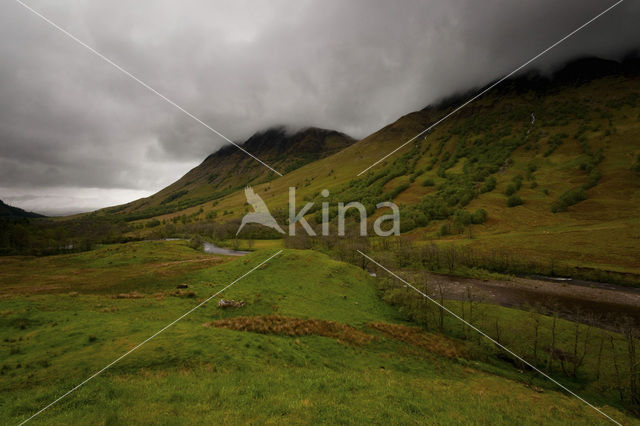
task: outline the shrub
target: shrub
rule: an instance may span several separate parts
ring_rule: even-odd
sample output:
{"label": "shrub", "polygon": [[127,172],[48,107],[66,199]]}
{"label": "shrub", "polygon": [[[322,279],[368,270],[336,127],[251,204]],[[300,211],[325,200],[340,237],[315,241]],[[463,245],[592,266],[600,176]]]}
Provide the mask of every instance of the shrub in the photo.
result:
{"label": "shrub", "polygon": [[201,240],[200,236],[197,235],[190,239],[189,244],[188,244],[190,248],[198,250],[200,249],[203,243],[202,238]]}
{"label": "shrub", "polygon": [[483,193],[491,192],[496,187],[497,181],[495,177],[491,176],[486,179],[484,183],[480,189],[480,192]]}
{"label": "shrub", "polygon": [[459,202],[460,206],[465,206],[475,198],[475,193],[471,191],[465,191],[460,194]]}
{"label": "shrub", "polygon": [[508,185],[505,191],[505,195],[510,196],[517,192],[521,187],[523,179],[521,175],[517,175],[512,179],[512,183]]}
{"label": "shrub", "polygon": [[509,207],[513,207],[521,205],[524,203],[520,196],[516,195],[511,195],[507,200],[507,206]]}
{"label": "shrub", "polygon": [[476,210],[472,215],[471,220],[473,224],[481,224],[485,223],[488,215],[486,210],[481,208],[481,209]]}
{"label": "shrub", "polygon": [[453,218],[453,231],[457,233],[461,233],[464,231],[464,227],[472,223],[472,214],[467,211],[463,209],[455,211]]}
{"label": "shrub", "polygon": [[429,178],[427,178],[422,182],[422,186],[429,187],[435,186],[435,183],[433,179]]}
{"label": "shrub", "polygon": [[548,145],[548,149],[544,152],[543,157],[547,157],[553,153],[561,144],[562,146],[563,140],[569,135],[567,135],[563,133],[559,133],[561,134],[556,134],[549,138]]}
{"label": "shrub", "polygon": [[160,225],[161,223],[159,220],[155,219],[150,221],[145,224],[145,227],[150,228],[156,227]]}
{"label": "shrub", "polygon": [[441,226],[439,234],[442,236],[450,235],[451,231],[450,232],[450,227],[448,223],[446,223]]}
{"label": "shrub", "polygon": [[388,193],[388,199],[392,200],[396,198],[399,194],[407,189],[410,185],[409,183],[403,183],[396,187]]}
{"label": "shrub", "polygon": [[522,184],[523,178],[521,175],[516,175],[512,180],[512,181],[516,188],[516,190],[518,190],[520,189]]}
{"label": "shrub", "polygon": [[400,229],[401,233],[407,232],[415,228],[416,228],[416,223],[414,219],[410,217],[403,217],[401,221],[400,222]]}
{"label": "shrub", "polygon": [[587,182],[581,187],[585,190],[589,189],[597,185],[600,180],[602,176],[598,169],[593,169],[589,174]]}
{"label": "shrub", "polygon": [[168,196],[160,202],[162,203],[160,204],[167,204],[187,194],[189,190],[181,190],[177,192]]}
{"label": "shrub", "polygon": [[553,203],[552,202],[551,211],[554,213],[566,211],[568,207],[576,204],[586,199],[586,194],[583,188],[578,189],[572,189],[565,192]]}

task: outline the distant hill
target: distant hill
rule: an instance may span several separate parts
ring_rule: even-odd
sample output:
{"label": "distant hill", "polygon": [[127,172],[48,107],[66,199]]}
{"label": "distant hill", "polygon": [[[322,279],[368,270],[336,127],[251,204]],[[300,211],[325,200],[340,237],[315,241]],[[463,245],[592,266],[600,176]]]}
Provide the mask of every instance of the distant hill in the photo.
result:
{"label": "distant hill", "polygon": [[[199,165],[191,170],[180,179],[152,196],[124,205],[103,210],[108,214],[123,214],[129,217],[138,217],[142,218],[169,213],[222,197],[249,184],[253,185],[270,181],[278,176],[267,168],[232,145],[227,145],[209,156]],[[348,135],[337,131],[310,127],[290,134],[284,127],[274,127],[255,134],[241,144],[241,147],[283,174],[288,173],[304,165],[321,159],[336,153],[351,145],[356,141]]]}
{"label": "distant hill", "polygon": [[0,218],[37,218],[46,217],[43,215],[26,211],[17,207],[14,207],[7,204],[0,200]]}

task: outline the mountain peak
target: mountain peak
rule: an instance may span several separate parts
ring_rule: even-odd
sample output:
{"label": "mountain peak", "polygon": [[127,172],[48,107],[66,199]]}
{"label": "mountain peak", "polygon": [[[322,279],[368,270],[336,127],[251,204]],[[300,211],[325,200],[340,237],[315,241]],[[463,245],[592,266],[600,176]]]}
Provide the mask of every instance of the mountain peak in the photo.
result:
{"label": "mountain peak", "polygon": [[[262,130],[256,132],[245,141],[239,144],[244,149],[260,158],[260,154],[286,153],[295,150],[299,150],[298,152],[307,154],[311,153],[320,154],[318,158],[322,158],[321,154],[324,149],[327,138],[334,137],[340,140],[339,146],[333,147],[332,152],[337,148],[341,149],[356,141],[353,138],[343,133],[334,130],[312,127],[308,127],[292,131],[292,130],[283,125],[275,126]],[[210,158],[221,157],[227,157],[234,154],[238,151],[237,147],[230,145],[226,145],[207,157],[207,162]]]}
{"label": "mountain peak", "polygon": [[[247,185],[254,185],[268,181],[276,176],[275,174],[233,145],[226,145],[210,155],[199,165],[191,170],[179,180],[150,197],[129,204],[126,212],[146,217],[151,214],[165,213],[182,209],[206,201],[216,199]],[[336,153],[355,143],[356,139],[335,130],[309,127],[293,131],[284,126],[274,126],[255,133],[239,146],[283,174]]]}

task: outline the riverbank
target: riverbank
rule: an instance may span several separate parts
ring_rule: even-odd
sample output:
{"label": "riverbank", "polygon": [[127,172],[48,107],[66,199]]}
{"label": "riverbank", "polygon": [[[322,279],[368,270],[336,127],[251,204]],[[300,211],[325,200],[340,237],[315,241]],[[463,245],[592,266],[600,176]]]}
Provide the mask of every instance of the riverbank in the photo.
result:
{"label": "riverbank", "polygon": [[588,323],[610,329],[615,329],[621,318],[626,316],[631,318],[640,326],[640,289],[603,283],[589,283],[582,281],[554,281],[539,279],[517,277],[510,280],[485,280],[444,275],[427,274],[428,290],[433,294],[438,294],[442,289],[445,299],[473,301],[527,310],[536,309],[542,312],[555,313],[566,319]]}

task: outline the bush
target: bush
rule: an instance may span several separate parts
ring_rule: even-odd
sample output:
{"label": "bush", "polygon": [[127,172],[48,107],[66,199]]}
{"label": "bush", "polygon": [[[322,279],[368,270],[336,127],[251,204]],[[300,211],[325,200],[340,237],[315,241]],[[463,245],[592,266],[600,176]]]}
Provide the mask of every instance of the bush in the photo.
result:
{"label": "bush", "polygon": [[464,227],[472,223],[472,215],[467,211],[463,209],[454,211],[453,222],[453,231],[457,233],[461,233],[464,231]]}
{"label": "bush", "polygon": [[512,183],[508,185],[505,191],[505,195],[510,196],[517,192],[521,187],[523,179],[521,175],[517,175],[512,179]]}
{"label": "bush", "polygon": [[484,183],[480,189],[480,192],[483,193],[491,192],[496,187],[497,181],[495,177],[491,176],[486,179]]}
{"label": "bush", "polygon": [[429,187],[435,186],[435,183],[433,179],[429,178],[427,178],[422,182],[422,186]]}
{"label": "bush", "polygon": [[507,200],[507,206],[509,207],[513,207],[521,205],[524,203],[520,196],[516,195],[511,195]]}
{"label": "bush", "polygon": [[396,198],[399,194],[407,189],[410,185],[409,183],[403,183],[396,187],[388,193],[386,197],[390,200],[392,200]]}
{"label": "bush", "polygon": [[450,232],[450,227],[448,223],[446,223],[441,226],[439,234],[442,236],[450,235],[451,231]]}
{"label": "bush", "polygon": [[416,223],[414,219],[410,217],[402,217],[402,219],[400,222],[400,232],[403,233],[407,232],[415,228],[416,228]]}
{"label": "bush", "polygon": [[516,186],[512,183],[508,185],[505,191],[505,195],[507,196],[511,196],[512,195],[517,191]]}
{"label": "bush", "polygon": [[198,250],[200,249],[203,243],[202,238],[201,240],[200,236],[197,235],[190,239],[189,244],[188,244],[190,248]]}
{"label": "bush", "polygon": [[476,210],[472,215],[471,220],[473,224],[482,224],[486,222],[487,216],[488,216],[487,211],[481,208],[481,209]]}
{"label": "bush", "polygon": [[520,175],[516,175],[512,180],[512,181],[515,186],[516,190],[519,190],[521,187],[523,181],[523,177]]}
{"label": "bush", "polygon": [[574,189],[564,192],[553,204],[552,202],[551,211],[554,213],[566,211],[568,207],[576,204],[586,199],[586,194],[583,188],[578,189]]}
{"label": "bush", "polygon": [[548,145],[548,149],[544,152],[543,157],[547,157],[553,153],[560,145],[562,145],[563,141],[568,135],[562,133],[560,134],[556,134],[549,138]]}
{"label": "bush", "polygon": [[593,168],[589,174],[587,182],[581,187],[585,190],[587,190],[597,185],[600,180],[601,180],[602,176],[598,169]]}
{"label": "bush", "polygon": [[164,199],[161,202],[162,205],[167,204],[187,194],[189,190],[182,190],[168,196]]}

